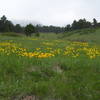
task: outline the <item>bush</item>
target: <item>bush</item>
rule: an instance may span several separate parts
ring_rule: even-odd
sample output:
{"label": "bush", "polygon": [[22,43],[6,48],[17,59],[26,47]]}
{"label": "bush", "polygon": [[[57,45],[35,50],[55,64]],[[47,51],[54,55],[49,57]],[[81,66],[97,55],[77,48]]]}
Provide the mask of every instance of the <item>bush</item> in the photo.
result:
{"label": "bush", "polygon": [[40,37],[40,33],[36,33],[35,35],[36,37]]}

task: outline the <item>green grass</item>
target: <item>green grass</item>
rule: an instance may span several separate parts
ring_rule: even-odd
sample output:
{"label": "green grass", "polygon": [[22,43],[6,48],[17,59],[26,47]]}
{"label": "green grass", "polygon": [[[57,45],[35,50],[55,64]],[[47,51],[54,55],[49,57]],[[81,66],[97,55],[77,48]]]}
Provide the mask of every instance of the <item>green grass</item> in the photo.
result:
{"label": "green grass", "polygon": [[23,34],[10,32],[5,32],[7,33],[0,33],[1,36],[5,36],[12,37],[20,37],[25,36]]}
{"label": "green grass", "polygon": [[[29,96],[35,96],[40,100],[99,100],[100,98],[100,56],[95,59],[91,59],[85,56],[81,56],[77,58],[70,57],[66,56],[58,56],[50,58],[38,59],[33,57],[33,58],[24,57],[18,56],[12,54],[8,56],[4,54],[0,54],[0,100],[21,100],[22,97]],[[36,40],[31,40],[32,39],[37,37],[34,37],[34,36],[30,39],[31,38],[23,37],[22,37],[0,36],[0,42],[8,42],[13,39],[13,43],[21,44],[21,47],[29,49],[31,51],[35,48],[39,47],[44,48],[44,46],[40,44],[45,41],[46,42],[54,43],[53,49],[54,48],[62,48],[68,45],[68,43],[67,39],[75,40],[79,39],[83,40],[85,39],[87,41],[93,46],[97,44],[98,47],[100,47],[99,42],[100,44],[99,35],[99,30],[97,30],[95,36],[94,34],[82,35],[77,34],[66,37],[61,40],[58,38],[62,37],[61,34],[55,35],[57,34],[50,33],[52,34],[40,34],[40,37]],[[57,46],[54,41],[58,39],[60,41]]]}
{"label": "green grass", "polygon": [[[88,30],[84,29],[85,30],[74,31],[67,33],[64,34],[63,39],[67,39],[73,41],[85,41],[94,43],[99,44],[100,44],[100,29],[99,28],[97,29],[93,29],[91,32],[88,28]],[[69,33],[69,37],[68,35]]]}

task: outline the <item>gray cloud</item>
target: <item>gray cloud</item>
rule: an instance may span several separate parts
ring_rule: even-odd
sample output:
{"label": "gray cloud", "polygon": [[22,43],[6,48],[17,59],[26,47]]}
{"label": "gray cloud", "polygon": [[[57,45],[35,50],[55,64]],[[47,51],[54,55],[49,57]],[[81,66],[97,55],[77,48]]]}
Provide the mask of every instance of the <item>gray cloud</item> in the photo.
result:
{"label": "gray cloud", "polygon": [[28,22],[30,21],[44,24],[49,25],[65,25],[72,22],[75,19],[86,18],[88,20],[92,20],[93,18],[97,18],[97,20],[100,20],[100,15],[99,10],[100,8],[99,3],[100,5],[100,0],[1,0],[0,5],[0,15],[1,17],[4,13],[10,20],[19,20],[23,21],[24,20]]}

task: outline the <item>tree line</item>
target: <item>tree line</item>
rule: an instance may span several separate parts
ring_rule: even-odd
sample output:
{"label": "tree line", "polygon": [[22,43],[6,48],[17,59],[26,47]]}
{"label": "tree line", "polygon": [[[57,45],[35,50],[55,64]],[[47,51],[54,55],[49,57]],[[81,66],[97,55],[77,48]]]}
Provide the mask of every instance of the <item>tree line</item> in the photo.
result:
{"label": "tree line", "polygon": [[0,19],[0,32],[11,32],[22,33],[24,31],[24,27],[20,27],[22,26],[19,24],[14,25],[11,21],[7,20],[6,16],[4,14]]}
{"label": "tree line", "polygon": [[69,24],[64,27],[51,26],[53,25],[49,26],[37,25],[35,26],[31,24],[29,24],[23,27],[19,24],[14,25],[11,21],[7,20],[6,16],[4,14],[0,19],[0,31],[1,33],[5,32],[9,32],[22,33],[27,35],[25,36],[31,36],[32,33],[37,33],[37,34],[41,32],[44,33],[50,33],[52,32],[58,34],[58,33],[62,33],[75,30],[89,28],[93,28],[100,27],[100,22],[99,24],[95,18],[94,17],[93,22],[90,22],[85,19],[86,18],[82,19],[77,20],[79,21],[74,20],[72,24]]}
{"label": "tree line", "polygon": [[77,22],[75,19],[71,25],[69,24],[65,27],[65,31],[69,31],[81,29],[92,28],[100,27],[100,22],[99,24],[95,18],[94,17],[93,22],[91,22],[87,21],[84,17],[84,19],[79,19]]}

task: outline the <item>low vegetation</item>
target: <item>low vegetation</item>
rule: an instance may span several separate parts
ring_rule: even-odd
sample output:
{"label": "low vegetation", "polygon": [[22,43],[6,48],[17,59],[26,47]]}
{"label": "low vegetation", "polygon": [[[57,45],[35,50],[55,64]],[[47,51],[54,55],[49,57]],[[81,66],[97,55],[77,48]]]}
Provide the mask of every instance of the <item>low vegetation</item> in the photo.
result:
{"label": "low vegetation", "polygon": [[100,23],[98,23],[96,19],[93,19],[93,22],[90,22],[85,19],[81,19],[77,21],[75,19],[72,24],[65,27],[47,26],[36,25],[36,26],[30,24],[23,27],[19,24],[15,25],[4,16],[0,18],[0,100],[99,100],[100,98],[100,33]]}
{"label": "low vegetation", "polygon": [[[100,45],[95,42],[88,41],[90,38],[86,41],[78,41],[74,41],[74,34],[62,38],[63,35],[59,34],[55,34],[51,33],[53,34],[41,34],[40,37],[36,37],[35,35],[31,37],[24,37],[26,36],[20,37],[4,36],[0,35],[0,100],[99,100],[100,98]],[[83,36],[83,40],[84,40],[84,35],[83,35],[78,34],[77,39],[77,40],[81,38]],[[97,36],[98,39],[99,33],[96,33],[95,37],[92,37],[91,36],[91,40]],[[87,40],[88,35],[85,35],[85,36]],[[67,40],[72,39],[71,42]],[[94,32],[98,32],[100,30],[98,30]]]}

